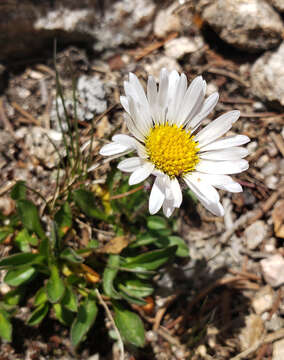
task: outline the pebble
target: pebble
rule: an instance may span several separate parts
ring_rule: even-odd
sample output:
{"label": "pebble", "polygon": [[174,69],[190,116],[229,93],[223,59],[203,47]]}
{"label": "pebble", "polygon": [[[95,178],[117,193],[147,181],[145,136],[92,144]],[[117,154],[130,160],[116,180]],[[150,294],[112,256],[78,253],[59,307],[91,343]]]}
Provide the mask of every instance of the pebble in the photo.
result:
{"label": "pebble", "polygon": [[280,339],[282,340],[275,341],[273,344],[273,351],[272,360],[283,360],[284,358],[284,339]]}
{"label": "pebble", "polygon": [[199,49],[203,46],[203,41],[200,37],[198,41],[196,38],[180,37],[179,37],[166,42],[165,46],[165,55],[172,58],[176,59],[180,59],[184,57],[187,54],[193,53]]}
{"label": "pebble", "polygon": [[273,304],[274,300],[274,292],[272,288],[268,285],[262,287],[255,295],[252,301],[252,306],[255,312],[259,315],[266,311],[270,310]]}
{"label": "pebble", "polygon": [[251,69],[251,89],[254,94],[264,101],[275,102],[280,103],[283,107],[284,103],[284,41],[274,52],[267,52],[257,60],[254,64]]}
{"label": "pebble", "polygon": [[247,149],[249,152],[249,154],[251,154],[255,151],[256,151],[258,147],[258,143],[255,141],[251,141],[249,144],[248,142]]}
{"label": "pebble", "polygon": [[209,1],[202,14],[202,18],[217,32],[221,39],[233,46],[249,52],[258,52],[262,50],[270,49],[276,46],[280,43],[282,34],[284,27],[279,14],[264,0],[217,0],[213,2]]}
{"label": "pebble", "polygon": [[265,242],[264,248],[264,252],[266,252],[271,253],[275,251],[277,242],[275,238],[273,237],[269,239]]}
{"label": "pebble", "polygon": [[274,254],[267,258],[260,261],[261,268],[265,281],[273,287],[277,287],[283,284],[284,282],[284,259],[282,255],[278,254]]}
{"label": "pebble", "polygon": [[157,60],[150,64],[146,64],[145,67],[146,72],[151,75],[158,81],[159,77],[160,71],[163,68],[167,68],[168,71],[177,70],[178,72],[182,72],[182,70],[180,66],[175,59],[165,56],[160,56]]}
{"label": "pebble", "polygon": [[[281,12],[284,12],[284,1],[282,0],[269,0],[275,8]],[[283,358],[284,360],[284,355]]]}
{"label": "pebble", "polygon": [[242,350],[243,351],[249,348],[255,344],[259,341],[263,333],[264,329],[264,325],[262,320],[260,316],[255,314],[250,314],[245,318],[245,322],[246,326],[242,329],[240,335],[239,334],[241,348]]}
{"label": "pebble", "polygon": [[278,150],[277,148],[273,142],[269,142],[267,145],[267,149],[269,156],[273,158],[274,157],[278,154]]}
{"label": "pebble", "polygon": [[166,9],[164,9],[160,10],[155,19],[154,24],[154,33],[157,37],[162,38],[163,38],[168,34],[175,31],[179,32],[181,28],[181,25],[180,20],[178,15],[174,13],[175,7],[176,9],[176,4],[173,4],[173,5]]}
{"label": "pebble", "polygon": [[267,232],[266,224],[262,220],[258,220],[247,227],[244,233],[245,241],[248,248],[248,249],[253,250],[255,249],[262,243],[266,236]]}
{"label": "pebble", "polygon": [[271,175],[267,177],[264,182],[265,182],[265,184],[268,188],[273,190],[277,189],[278,182],[278,178],[276,176],[272,175]]}
{"label": "pebble", "polygon": [[263,167],[261,171],[264,176],[269,176],[275,174],[279,169],[279,163],[275,161],[270,161]]}
{"label": "pebble", "polygon": [[265,322],[266,329],[269,331],[274,332],[279,330],[283,328],[284,324],[284,319],[276,314],[277,313],[274,313],[271,318],[271,319]]}
{"label": "pebble", "polygon": [[260,168],[264,167],[264,165],[266,165],[270,160],[267,154],[265,154],[261,156],[258,160],[256,164],[256,166]]}

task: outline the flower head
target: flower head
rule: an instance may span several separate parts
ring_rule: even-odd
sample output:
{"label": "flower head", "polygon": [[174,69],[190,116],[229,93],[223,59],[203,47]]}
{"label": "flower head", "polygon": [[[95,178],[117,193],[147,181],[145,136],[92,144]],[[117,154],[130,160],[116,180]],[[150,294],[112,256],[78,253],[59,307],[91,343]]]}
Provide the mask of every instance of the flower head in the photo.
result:
{"label": "flower head", "polygon": [[233,192],[242,192],[242,186],[227,175],[242,172],[248,168],[248,162],[243,159],[248,153],[246,149],[239,146],[249,142],[249,137],[241,135],[222,137],[232,126],[240,116],[240,112],[235,110],[226,113],[211,122],[201,130],[197,131],[202,122],[214,108],[219,98],[218,93],[214,93],[205,99],[206,83],[201,76],[196,77],[188,88],[186,76],[175,71],[168,73],[166,69],[160,71],[159,89],[153,77],[148,77],[147,96],[135,74],[129,73],[129,81],[124,82],[125,96],[121,96],[121,103],[126,112],[126,124],[133,137],[121,134],[113,136],[111,143],[104,146],[100,151],[101,155],[107,156],[136,151],[138,156],[127,158],[119,163],[118,168],[122,171],[131,173],[129,180],[130,185],[139,184],[151,175],[156,177],[150,194],[149,205],[150,214],[156,214],[162,207],[164,214],[168,217],[181,205],[182,197],[180,182],[184,182],[207,209],[217,216],[223,216],[224,210],[220,202],[220,198],[216,188]]}

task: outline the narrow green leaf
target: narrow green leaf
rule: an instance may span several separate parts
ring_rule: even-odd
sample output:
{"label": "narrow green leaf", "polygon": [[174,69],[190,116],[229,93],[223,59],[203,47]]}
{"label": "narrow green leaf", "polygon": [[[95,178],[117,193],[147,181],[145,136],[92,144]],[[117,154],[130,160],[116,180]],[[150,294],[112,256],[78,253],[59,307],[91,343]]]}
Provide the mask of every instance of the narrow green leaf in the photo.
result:
{"label": "narrow green leaf", "polygon": [[115,313],[114,321],[121,335],[125,342],[129,343],[138,347],[143,347],[145,343],[145,332],[142,320],[140,318],[137,314],[126,309],[119,303],[116,300],[113,304]]}
{"label": "narrow green leaf", "polygon": [[120,289],[119,293],[123,299],[127,301],[127,302],[131,304],[135,304],[141,306],[143,306],[147,304],[148,303],[144,300],[140,298],[133,296],[132,295],[128,293],[127,288],[122,285],[118,288]]}
{"label": "narrow green leaf", "polygon": [[73,312],[77,312],[78,306],[77,301],[77,297],[75,293],[73,291],[71,286],[67,286],[63,297],[61,302],[64,307]]}
{"label": "narrow green leaf", "polygon": [[167,224],[166,220],[162,217],[158,216],[154,215],[156,216],[152,216],[148,217],[147,222],[147,227],[151,230],[161,230],[167,228]]}
{"label": "narrow green leaf", "polygon": [[63,296],[65,291],[65,287],[64,283],[59,274],[59,270],[56,265],[52,264],[50,268],[50,277],[46,285],[46,289],[48,298],[50,302],[55,303],[59,301]]}
{"label": "narrow green leaf", "polygon": [[37,307],[42,304],[46,302],[47,302],[48,299],[45,287],[41,287],[37,292],[35,296],[34,302],[34,306],[38,306]]}
{"label": "narrow green leaf", "polygon": [[62,238],[66,233],[72,225],[72,214],[70,206],[67,201],[55,215],[54,219],[57,224],[59,236]]}
{"label": "narrow green leaf", "polygon": [[177,236],[169,236],[168,239],[171,246],[175,245],[177,246],[176,255],[180,257],[188,257],[189,255],[189,249],[186,243],[185,242],[181,237]]}
{"label": "narrow green leaf", "polygon": [[23,181],[18,181],[14,186],[12,189],[11,194],[11,198],[14,200],[22,200],[26,198],[26,189],[25,182]]}
{"label": "narrow green leaf", "polygon": [[66,326],[70,326],[72,323],[74,317],[72,312],[62,306],[62,304],[58,303],[54,304],[53,303],[53,307],[56,317],[62,324]]}
{"label": "narrow green leaf", "polygon": [[143,281],[138,279],[126,279],[125,281],[121,282],[118,284],[118,288],[121,289],[127,293],[128,295],[139,298],[143,298],[148,296],[152,294],[154,290],[152,285],[148,282]]}
{"label": "narrow green leaf", "polygon": [[48,303],[43,303],[37,307],[32,313],[27,322],[28,325],[33,326],[34,326],[42,322],[42,321],[48,313],[49,307]]}
{"label": "narrow green leaf", "polygon": [[175,256],[175,251],[176,253],[177,246],[172,246],[165,249],[151,251],[137,256],[136,257],[126,258],[126,264],[123,265],[124,268],[135,270],[155,270],[164,264]]}
{"label": "narrow green leaf", "polygon": [[72,195],[74,200],[76,204],[87,216],[95,218],[106,221],[107,219],[107,215],[96,207],[96,199],[93,193],[89,191],[83,189],[79,189],[74,191]]}
{"label": "narrow green leaf", "polygon": [[79,255],[71,248],[66,248],[61,252],[60,257],[60,258],[68,261],[72,263],[82,263],[84,260],[84,258]]}
{"label": "narrow green leaf", "polygon": [[119,299],[120,297],[114,288],[113,285],[114,280],[118,272],[120,261],[120,256],[118,255],[110,255],[108,261],[108,262],[103,274],[103,289],[105,294],[110,297],[115,299]]}
{"label": "narrow green leaf", "polygon": [[5,340],[10,342],[12,339],[12,326],[8,312],[2,309],[0,309],[0,337]]}
{"label": "narrow green leaf", "polygon": [[44,259],[42,255],[30,253],[20,253],[18,254],[12,255],[1,260],[0,261],[0,268],[12,268],[20,266],[38,264],[42,263]]}
{"label": "narrow green leaf", "polygon": [[19,249],[23,252],[30,252],[31,248],[30,249],[30,245],[34,240],[34,238],[28,233],[27,229],[24,229],[20,231],[15,238],[14,241]]}
{"label": "narrow green leaf", "polygon": [[21,268],[13,270],[13,269],[8,270],[8,271],[4,279],[4,280],[8,285],[13,286],[17,286],[32,280],[36,272],[36,270],[32,267],[24,267],[26,268]]}
{"label": "narrow green leaf", "polygon": [[19,215],[24,226],[28,231],[35,232],[42,240],[45,236],[45,235],[42,227],[40,221],[37,208],[36,207],[31,201],[27,200],[18,200],[17,202],[17,206],[19,214]]}
{"label": "narrow green leaf", "polygon": [[98,309],[97,308],[96,302],[93,296],[89,295],[80,305],[78,309],[78,313],[72,325],[71,330],[71,341],[73,346],[75,347],[82,341],[84,337],[90,329],[94,322],[96,318]]}

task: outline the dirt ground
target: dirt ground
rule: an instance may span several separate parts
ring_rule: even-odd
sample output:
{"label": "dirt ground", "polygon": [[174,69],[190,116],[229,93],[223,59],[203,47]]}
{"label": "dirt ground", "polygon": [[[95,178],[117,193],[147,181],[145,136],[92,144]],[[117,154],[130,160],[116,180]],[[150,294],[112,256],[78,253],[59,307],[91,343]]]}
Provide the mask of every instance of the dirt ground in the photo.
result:
{"label": "dirt ground", "polygon": [[[128,133],[122,118],[123,111],[118,98],[123,92],[123,82],[132,70],[145,84],[149,73],[156,75],[162,66],[178,67],[191,80],[201,73],[208,84],[209,93],[219,90],[220,100],[210,119],[228,110],[237,109],[241,111],[241,116],[229,134],[246,134],[251,140],[248,146],[250,169],[234,178],[243,186],[244,192],[236,194],[221,193],[226,213],[224,219],[211,216],[200,204],[196,213],[184,202],[179,212],[178,232],[189,244],[190,258],[167,269],[162,278],[158,279],[154,314],[148,315],[141,313],[147,332],[147,346],[141,350],[127,348],[127,359],[206,359],[229,360],[251,359],[258,360],[284,360],[284,293],[283,289],[284,257],[283,241],[284,235],[284,142],[283,135],[284,113],[283,106],[257,98],[251,90],[250,80],[252,65],[263,53],[252,54],[232,47],[221,40],[214,31],[196,18],[189,37],[196,42],[202,39],[201,47],[176,59],[169,58],[166,43],[180,37],[180,32],[174,30],[160,40],[152,33],[134,45],[121,47],[111,52],[91,52],[81,44],[63,46],[59,45],[56,57],[57,66],[67,98],[72,85],[72,75],[78,78],[84,76],[97,79],[100,95],[96,94],[101,113],[94,116],[96,123],[95,133],[96,151],[118,130]],[[53,149],[44,134],[48,134],[60,146],[60,134],[54,110],[55,88],[55,76],[53,51],[52,47],[43,54],[39,52],[37,57],[24,58],[5,64],[5,70],[1,76],[0,113],[0,206],[5,206],[8,193],[15,181],[23,179],[45,196],[49,196],[54,189],[57,159]],[[95,328],[76,354],[72,350],[66,329],[51,318],[36,329],[25,326],[23,322],[27,309],[23,308],[22,313],[15,321],[15,333],[13,343],[2,343],[0,349],[0,360],[33,359],[118,359],[118,349],[110,342],[102,344],[99,338],[107,339],[102,329]],[[85,140],[84,135],[91,126],[89,121],[84,119],[86,108],[83,90],[77,94],[82,104],[82,117],[80,121],[81,143]],[[10,251],[9,245],[0,244],[0,255],[5,257]]]}

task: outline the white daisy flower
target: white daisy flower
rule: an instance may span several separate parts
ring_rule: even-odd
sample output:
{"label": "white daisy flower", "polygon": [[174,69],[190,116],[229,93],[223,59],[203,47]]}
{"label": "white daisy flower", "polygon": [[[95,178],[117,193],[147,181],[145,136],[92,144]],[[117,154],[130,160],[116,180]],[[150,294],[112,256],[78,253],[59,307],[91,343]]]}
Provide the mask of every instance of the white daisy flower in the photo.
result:
{"label": "white daisy flower", "polygon": [[177,71],[168,72],[163,68],[160,73],[159,86],[158,90],[154,77],[148,77],[147,96],[135,74],[129,73],[129,81],[125,81],[124,86],[126,96],[121,96],[121,103],[127,113],[126,120],[127,126],[130,132],[134,137],[122,134],[112,136],[112,142],[102,147],[99,154],[109,156],[136,151],[138,156],[128,158],[118,163],[118,168],[122,171],[131,173],[129,180],[130,185],[138,184],[152,175],[156,177],[149,197],[149,212],[155,215],[162,207],[165,216],[170,217],[175,208],[179,208],[182,202],[182,194],[180,182],[184,182],[204,206],[215,215],[224,216],[224,209],[220,202],[220,198],[216,188],[233,192],[242,192],[242,186],[227,175],[242,172],[248,168],[248,162],[243,159],[249,153],[246,149],[239,146],[249,142],[249,137],[241,135],[222,137],[232,126],[240,116],[240,112],[236,110],[225,113],[197,132],[200,125],[216,105],[219,97],[218,93],[214,93],[205,99],[206,83],[201,76],[196,77],[188,88],[185,74],[179,75]]}

